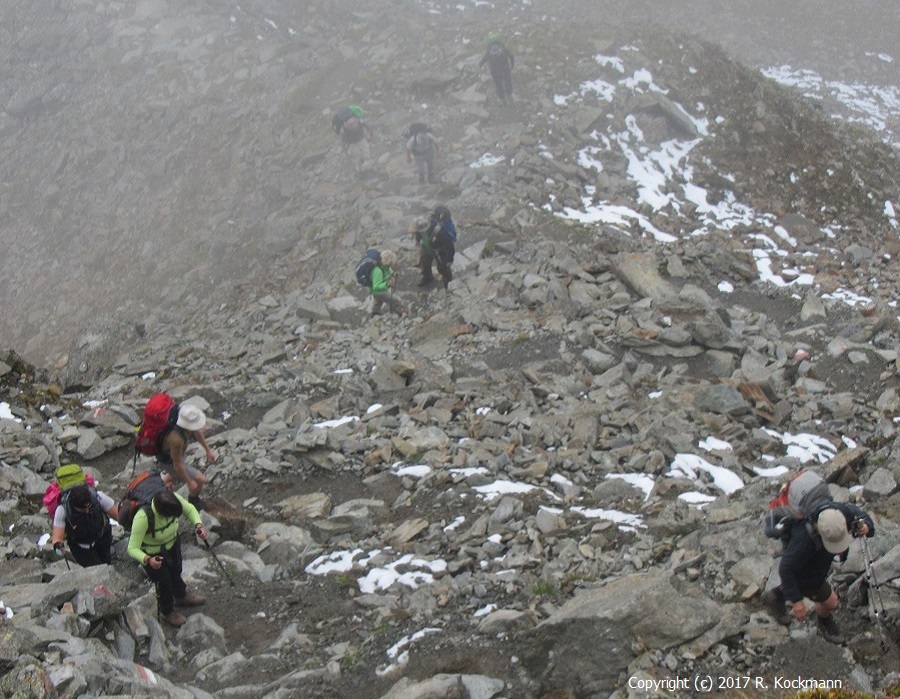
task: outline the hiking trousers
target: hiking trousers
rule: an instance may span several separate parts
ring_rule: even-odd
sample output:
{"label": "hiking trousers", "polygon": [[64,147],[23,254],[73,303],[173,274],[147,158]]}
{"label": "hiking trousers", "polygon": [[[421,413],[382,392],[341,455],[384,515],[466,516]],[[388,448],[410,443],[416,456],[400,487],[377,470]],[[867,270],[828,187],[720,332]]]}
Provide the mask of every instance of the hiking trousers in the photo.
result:
{"label": "hiking trousers", "polygon": [[507,63],[497,64],[490,62],[490,70],[497,96],[502,102],[512,98],[512,80],[511,71]]}
{"label": "hiking trousers", "polygon": [[112,527],[107,526],[98,540],[86,548],[76,542],[70,542],[69,549],[76,562],[83,567],[90,567],[105,564],[111,564]]}
{"label": "hiking trousers", "polygon": [[158,570],[153,568],[148,564],[144,566],[147,575],[155,584],[160,614],[166,616],[174,610],[174,600],[185,598],[187,590],[186,584],[182,578],[182,559],[180,539],[176,538],[174,544],[170,549],[161,551],[156,554],[147,555],[163,555],[163,564]]}

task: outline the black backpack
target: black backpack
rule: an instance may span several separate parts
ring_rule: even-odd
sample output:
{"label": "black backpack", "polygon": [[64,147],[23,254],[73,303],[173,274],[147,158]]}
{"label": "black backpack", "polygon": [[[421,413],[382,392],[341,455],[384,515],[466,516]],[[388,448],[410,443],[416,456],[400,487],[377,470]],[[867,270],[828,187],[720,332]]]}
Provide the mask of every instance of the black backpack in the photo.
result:
{"label": "black backpack", "polygon": [[335,133],[340,134],[343,129],[345,123],[350,119],[355,117],[360,121],[363,117],[364,111],[359,106],[348,106],[342,108],[335,113],[332,120],[332,126]]}
{"label": "black backpack", "polygon": [[368,249],[364,255],[355,266],[355,270],[357,282],[361,285],[367,287],[371,285],[371,274],[375,267],[381,264],[381,257],[379,251],[375,249]]}
{"label": "black backpack", "polygon": [[406,127],[402,134],[404,141],[408,141],[411,138],[421,133],[431,133],[431,129],[427,124],[420,122],[415,122]]}
{"label": "black backpack", "polygon": [[64,491],[61,497],[60,505],[64,510],[66,535],[69,541],[78,544],[93,544],[99,540],[109,525],[108,517],[100,505],[99,498],[95,488],[88,486],[91,506],[90,512],[85,513],[77,511],[69,502],[71,490]]}

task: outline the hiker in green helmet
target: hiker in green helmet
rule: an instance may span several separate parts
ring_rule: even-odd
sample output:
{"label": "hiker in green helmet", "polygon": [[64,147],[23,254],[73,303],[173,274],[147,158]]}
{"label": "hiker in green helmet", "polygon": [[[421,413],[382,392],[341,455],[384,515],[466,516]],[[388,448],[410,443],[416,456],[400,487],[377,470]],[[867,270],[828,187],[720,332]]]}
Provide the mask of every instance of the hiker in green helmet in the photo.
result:
{"label": "hiker in green helmet", "polygon": [[492,32],[488,36],[488,44],[484,55],[480,62],[479,66],[481,70],[487,63],[493,80],[497,96],[502,104],[512,100],[512,79],[511,72],[514,66],[514,58],[512,54],[500,40],[497,34]]}

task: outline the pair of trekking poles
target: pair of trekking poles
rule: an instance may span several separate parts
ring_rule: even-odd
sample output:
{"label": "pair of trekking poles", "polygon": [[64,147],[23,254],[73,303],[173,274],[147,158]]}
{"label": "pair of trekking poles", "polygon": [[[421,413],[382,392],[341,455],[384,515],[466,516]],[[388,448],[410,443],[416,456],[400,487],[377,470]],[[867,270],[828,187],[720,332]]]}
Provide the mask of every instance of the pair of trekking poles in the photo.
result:
{"label": "pair of trekking poles", "polygon": [[887,635],[884,618],[886,613],[886,609],[879,584],[874,571],[873,562],[867,541],[868,537],[862,536],[861,541],[865,562],[865,576],[868,588],[867,593],[868,609],[873,616],[879,629],[881,648],[886,652],[888,648]]}

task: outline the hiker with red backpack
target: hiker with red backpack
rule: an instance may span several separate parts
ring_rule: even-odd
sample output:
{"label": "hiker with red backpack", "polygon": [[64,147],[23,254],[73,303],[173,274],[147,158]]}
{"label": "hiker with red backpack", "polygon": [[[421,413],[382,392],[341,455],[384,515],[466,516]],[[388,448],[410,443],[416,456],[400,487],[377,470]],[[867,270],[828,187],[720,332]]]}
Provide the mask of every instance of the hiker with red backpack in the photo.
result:
{"label": "hiker with red backpack", "polygon": [[134,515],[128,545],[128,554],[142,565],[145,572],[156,587],[159,612],[171,626],[180,627],[186,622],[186,616],[175,610],[175,606],[188,607],[205,604],[205,597],[187,591],[187,586],[182,577],[182,555],[178,529],[181,516],[185,516],[194,526],[194,534],[205,542],[208,534],[202,524],[198,510],[186,500],[169,489],[165,489],[155,495],[149,505],[141,507]]}
{"label": "hiker with red backpack", "polygon": [[[118,511],[115,503],[108,495],[96,489],[91,479],[75,464],[68,464],[58,469],[56,479],[56,497],[50,502],[45,499],[52,521],[51,542],[54,550],[64,557],[67,543],[72,556],[83,568],[111,563],[112,528],[108,518],[118,519]],[[52,486],[48,490],[48,495],[53,490]]]}
{"label": "hiker with red backpack", "polygon": [[[814,602],[818,628],[827,641],[843,645],[844,639],[833,617],[833,612],[838,608],[838,597],[827,580],[833,560],[836,556],[842,561],[846,560],[852,538],[875,536],[875,528],[872,519],[858,507],[832,500],[827,483],[812,471],[804,471],[796,477],[770,505],[765,524],[766,534],[781,539],[782,549],[777,569],[780,582],[765,593],[763,599],[771,615],[781,624],[790,625],[790,619],[785,608],[785,602],[790,603],[792,616],[799,621],[807,619],[806,597]],[[774,519],[780,520],[772,526]]]}
{"label": "hiker with red backpack", "polygon": [[136,438],[136,459],[138,453],[156,457],[159,472],[172,481],[179,481],[187,484],[190,497],[199,502],[199,494],[206,480],[202,472],[184,463],[184,455],[191,439],[197,441],[204,450],[208,464],[215,463],[215,455],[208,445],[202,431],[206,424],[206,418],[202,410],[191,404],[178,405],[167,393],[162,392],[152,396],[146,404],[141,426]]}
{"label": "hiker with red backpack", "polygon": [[163,475],[167,475],[175,482],[181,481],[187,484],[189,493],[189,500],[192,504],[201,506],[200,493],[206,481],[205,475],[199,470],[186,464],[184,458],[186,450],[192,439],[198,442],[205,451],[207,463],[215,463],[215,455],[209,447],[202,432],[207,423],[205,414],[196,406],[189,404],[183,404],[178,407],[178,414],[174,426],[167,430],[162,439],[157,459],[159,469]]}

